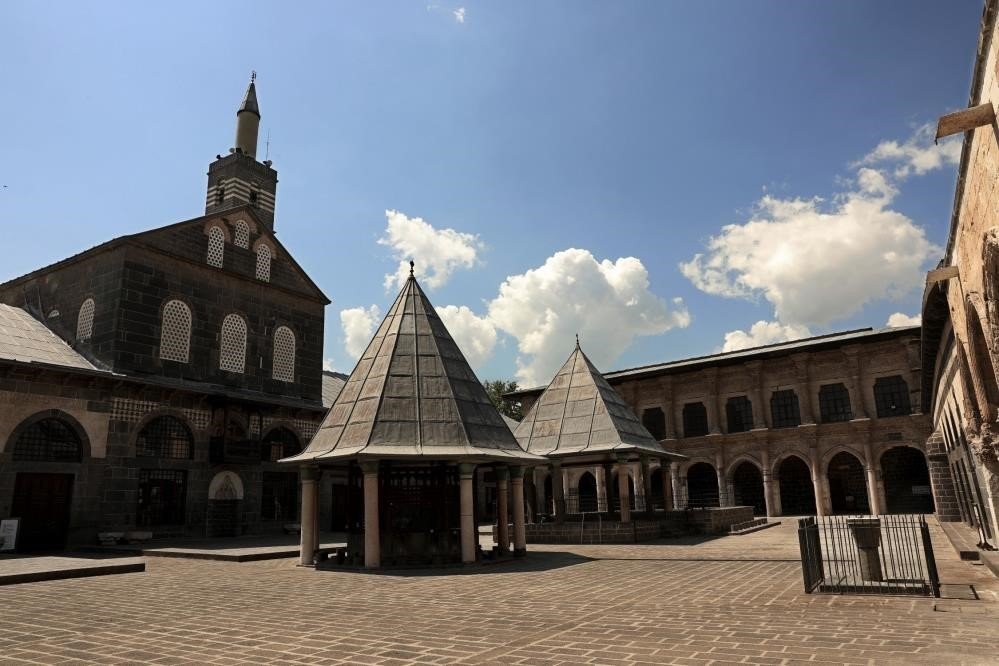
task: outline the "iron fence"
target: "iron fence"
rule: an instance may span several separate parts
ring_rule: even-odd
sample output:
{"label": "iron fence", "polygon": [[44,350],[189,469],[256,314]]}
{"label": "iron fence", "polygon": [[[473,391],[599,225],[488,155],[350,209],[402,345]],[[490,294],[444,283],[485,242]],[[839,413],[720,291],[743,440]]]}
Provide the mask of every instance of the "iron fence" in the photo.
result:
{"label": "iron fence", "polygon": [[[618,496],[611,497],[609,503],[607,497],[587,495],[581,495],[577,492],[570,491],[565,494],[566,515],[580,515],[598,513],[617,513],[620,509],[620,500]],[[630,511],[639,512],[648,510],[645,495],[639,494],[630,496]]]}
{"label": "iron fence", "polygon": [[803,518],[798,520],[798,533],[805,593],[821,592],[845,594],[871,594],[940,596],[939,579],[928,527],[923,515],[894,515],[866,516],[832,516]]}

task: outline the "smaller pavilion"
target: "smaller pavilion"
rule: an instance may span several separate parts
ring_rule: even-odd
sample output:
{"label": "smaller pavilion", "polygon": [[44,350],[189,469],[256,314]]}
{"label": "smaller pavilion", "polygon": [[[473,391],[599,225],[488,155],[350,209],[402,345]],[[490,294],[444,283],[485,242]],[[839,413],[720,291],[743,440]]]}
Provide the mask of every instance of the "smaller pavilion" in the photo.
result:
{"label": "smaller pavilion", "polygon": [[[410,275],[305,452],[282,461],[301,465],[302,501],[301,522],[301,565],[313,565],[318,540],[318,479],[325,470],[347,479],[346,511],[350,515],[347,552],[348,561],[368,567],[470,563],[477,561],[479,550],[474,498],[476,466],[489,466],[496,475],[500,515],[507,511],[508,492],[512,491],[515,556],[526,553],[523,481],[525,466],[545,462],[541,457],[523,451],[412,274],[412,261]],[[503,520],[499,551],[507,551],[509,539]]]}
{"label": "smaller pavilion", "polygon": [[[619,518],[624,524],[631,521],[631,484],[627,467],[638,461],[642,466],[644,485],[650,486],[649,463],[652,458],[659,458],[666,469],[670,461],[686,460],[683,455],[666,451],[643,425],[625,401],[610,385],[582,351],[577,337],[575,349],[513,433],[527,452],[548,458],[551,464],[556,522],[563,522],[567,511],[562,468],[599,466],[608,471],[611,465],[617,465],[617,491],[620,505]],[[610,486],[611,474],[607,473],[601,488],[598,484],[596,507],[574,505],[568,507],[569,514],[590,511],[609,512],[614,491]],[[651,497],[651,487],[644,487],[642,498]],[[647,510],[642,501],[636,503],[637,510]],[[673,493],[664,487],[664,497],[669,498]],[[669,482],[668,476],[663,474],[664,485]]]}

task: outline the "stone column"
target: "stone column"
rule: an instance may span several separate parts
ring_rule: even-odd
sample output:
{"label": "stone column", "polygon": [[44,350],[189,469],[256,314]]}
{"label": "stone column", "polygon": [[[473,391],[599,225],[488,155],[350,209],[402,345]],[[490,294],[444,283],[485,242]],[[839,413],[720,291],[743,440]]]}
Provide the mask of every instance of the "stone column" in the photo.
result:
{"label": "stone column", "polygon": [[664,458],[660,460],[660,470],[663,487],[664,507],[665,512],[674,509],[673,486],[669,460]]}
{"label": "stone column", "polygon": [[669,473],[672,487],[673,499],[673,507],[676,509],[683,506],[681,485],[679,481],[679,465],[675,462],[669,462]]}
{"label": "stone column", "polygon": [[318,493],[317,488],[320,476],[320,471],[317,467],[309,466],[301,466],[300,473],[302,488],[302,501],[300,525],[300,566],[313,566],[318,542],[318,519],[316,514]]}
{"label": "stone column", "polygon": [[719,495],[719,506],[725,507],[730,505],[728,494],[728,486],[726,481],[724,465],[725,463],[723,453],[718,451],[715,457],[715,461],[717,480]]}
{"label": "stone column", "polygon": [[462,562],[467,564],[476,562],[476,550],[477,530],[474,520],[473,503],[474,505],[473,484],[475,464],[463,463],[458,465],[460,484],[460,534]]}
{"label": "stone column", "polygon": [[774,510],[774,503],[773,498],[774,492],[772,474],[769,461],[768,451],[764,450],[760,452],[763,482],[766,515],[768,518],[777,515]]}
{"label": "stone column", "polygon": [[623,457],[618,459],[617,469],[618,479],[618,490],[620,505],[620,522],[629,523],[631,519],[629,484],[629,465]]}
{"label": "stone column", "polygon": [[603,512],[607,511],[608,504],[607,485],[608,482],[605,469],[603,465],[599,465],[594,468],[597,487],[597,507],[598,511]]}
{"label": "stone column", "polygon": [[809,462],[813,485],[813,491],[815,495],[816,511],[817,516],[823,516],[827,514],[825,503],[825,496],[823,478],[823,474],[820,468],[819,459],[816,450],[811,450],[809,457]]}
{"label": "stone column", "polygon": [[379,488],[379,461],[368,461],[360,464],[363,474],[364,517],[364,568],[376,568],[380,566]]}
{"label": "stone column", "polygon": [[640,465],[643,487],[643,491],[645,498],[645,511],[652,511],[651,501],[652,497],[652,483],[649,464],[650,462],[648,454],[640,456]]}
{"label": "stone column", "polygon": [[514,537],[514,557],[522,557],[526,552],[526,536],[524,514],[524,468],[520,466],[515,466],[510,469],[512,492],[512,502]]}
{"label": "stone column", "polygon": [[876,462],[873,457],[871,447],[869,443],[865,442],[863,446],[864,460],[868,491],[869,504],[869,508],[872,515],[880,515],[883,513],[884,503],[881,490],[879,486]]}
{"label": "stone column", "polygon": [[564,492],[564,476],[561,461],[556,461],[552,463],[551,470],[555,508],[555,518],[557,523],[564,523],[566,512],[566,506]]}
{"label": "stone column", "polygon": [[504,554],[508,553],[510,544],[509,529],[508,493],[509,481],[509,469],[505,466],[496,466],[495,470],[497,494],[497,537],[496,539],[500,554]]}

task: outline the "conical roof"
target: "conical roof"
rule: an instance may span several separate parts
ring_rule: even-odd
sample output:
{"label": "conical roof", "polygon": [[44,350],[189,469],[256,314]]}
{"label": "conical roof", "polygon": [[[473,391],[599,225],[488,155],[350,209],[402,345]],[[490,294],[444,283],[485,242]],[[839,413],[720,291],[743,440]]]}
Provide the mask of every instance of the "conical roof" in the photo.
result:
{"label": "conical roof", "polygon": [[583,352],[577,342],[573,352],[515,430],[515,435],[523,448],[534,454],[558,457],[570,455],[636,453],[664,457],[682,458],[679,454],[668,453],[642,424],[628,405],[603,377]]}
{"label": "conical roof", "polygon": [[256,114],[259,119],[260,113],[255,88],[255,74],[247,89],[241,105],[237,113],[237,115],[242,112],[250,112]]}
{"label": "conical roof", "polygon": [[370,459],[389,458],[455,460],[474,462],[502,461],[528,463],[543,460],[523,451],[417,282],[411,274],[305,451],[284,461],[329,461],[360,457]]}

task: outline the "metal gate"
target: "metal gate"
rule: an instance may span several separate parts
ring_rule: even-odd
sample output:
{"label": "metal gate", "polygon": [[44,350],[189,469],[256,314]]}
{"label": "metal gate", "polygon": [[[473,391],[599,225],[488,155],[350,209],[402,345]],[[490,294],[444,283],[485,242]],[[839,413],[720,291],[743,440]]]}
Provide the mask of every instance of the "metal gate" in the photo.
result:
{"label": "metal gate", "polygon": [[886,515],[882,516],[843,516],[807,517],[797,521],[804,587],[806,593],[872,594],[940,596],[939,579],[927,524],[923,515]]}

